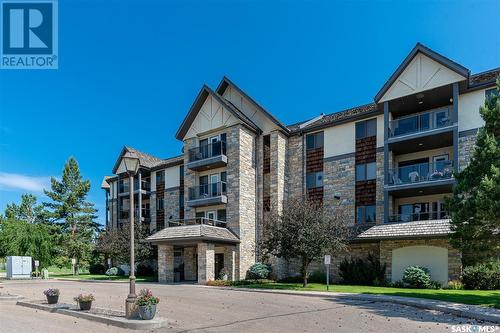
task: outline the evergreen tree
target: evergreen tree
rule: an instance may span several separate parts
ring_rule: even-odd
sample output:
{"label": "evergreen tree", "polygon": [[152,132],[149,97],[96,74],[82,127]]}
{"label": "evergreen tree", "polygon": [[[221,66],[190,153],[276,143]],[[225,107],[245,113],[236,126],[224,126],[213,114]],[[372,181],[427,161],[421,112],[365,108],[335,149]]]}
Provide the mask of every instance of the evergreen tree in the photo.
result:
{"label": "evergreen tree", "polygon": [[[471,264],[491,257],[500,255],[500,99],[497,94],[486,100],[484,105],[480,109],[480,113],[485,122],[485,126],[478,131],[476,147],[469,165],[455,175],[457,183],[454,189],[453,197],[447,200],[448,208],[452,215],[452,225],[451,243],[463,252],[463,264]],[[497,80],[497,88],[500,92],[500,76]]]}
{"label": "evergreen tree", "polygon": [[53,201],[43,205],[48,208],[48,216],[55,223],[60,225],[63,235],[63,246],[66,255],[69,259],[73,258],[77,259],[77,266],[86,263],[92,254],[93,247],[93,243],[97,231],[99,231],[99,225],[94,221],[96,211],[91,202],[85,201],[91,185],[89,180],[83,180],[79,168],[77,161],[71,156],[64,167],[63,174],[60,182],[55,178],[51,178],[51,191],[45,191],[45,194]]}
{"label": "evergreen tree", "polygon": [[14,203],[8,204],[5,210],[5,217],[9,219],[14,219],[28,222],[29,223],[39,223],[45,221],[44,209],[43,205],[37,204],[37,199],[35,195],[29,194],[23,194],[21,198],[21,203],[18,205]]}

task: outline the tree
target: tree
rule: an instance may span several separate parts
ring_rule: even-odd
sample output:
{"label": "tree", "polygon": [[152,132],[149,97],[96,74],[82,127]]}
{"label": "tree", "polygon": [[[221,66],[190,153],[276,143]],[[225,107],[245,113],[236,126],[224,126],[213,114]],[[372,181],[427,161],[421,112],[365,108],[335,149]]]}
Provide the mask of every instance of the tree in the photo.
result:
{"label": "tree", "polygon": [[[446,202],[451,215],[451,227],[453,232],[450,236],[450,243],[462,251],[464,264],[472,264],[494,256],[500,256],[500,99],[497,95],[488,99],[480,109],[480,113],[485,122],[485,126],[478,131],[476,147],[469,165],[461,171],[454,174],[457,182],[452,195]],[[497,88],[500,92],[500,76],[497,80]]]}
{"label": "tree", "polygon": [[14,203],[8,204],[5,210],[5,216],[9,219],[15,219],[28,222],[29,223],[37,223],[44,222],[45,220],[44,208],[42,204],[37,204],[37,199],[35,195],[29,194],[23,194],[21,198],[21,203],[22,204],[18,205]]}
{"label": "tree", "polygon": [[320,203],[294,198],[285,203],[281,215],[273,210],[265,219],[262,246],[265,254],[269,254],[289,260],[295,258],[300,260],[303,285],[307,287],[307,281],[309,274],[309,265],[315,260],[321,260],[322,256],[326,254],[334,255],[338,252],[346,249],[349,230],[344,217],[338,209],[332,210],[326,210]]}
{"label": "tree", "polygon": [[4,218],[0,219],[0,257],[9,255],[20,256],[30,256],[35,260],[40,260],[40,268],[46,268],[51,265],[54,258],[58,253],[57,242],[57,228],[48,224],[41,223],[35,224],[26,221]]}
{"label": "tree", "polygon": [[[108,258],[111,258],[120,262],[128,263],[130,258],[130,224],[126,223],[122,228],[106,230],[105,232],[101,233],[97,241],[96,250],[103,254]],[[144,239],[149,236],[148,229],[144,227],[137,221],[135,221],[134,228],[135,235],[134,239],[135,257],[137,262],[140,262],[144,260],[151,259],[154,255],[153,246],[150,242],[145,242]]]}
{"label": "tree", "polygon": [[79,168],[77,161],[71,156],[64,167],[63,174],[60,182],[55,177],[51,178],[51,191],[44,191],[47,196],[53,201],[51,202],[45,202],[44,205],[48,210],[47,216],[56,224],[60,226],[64,236],[63,245],[67,257],[77,259],[77,265],[87,262],[92,253],[94,239],[96,234],[99,230],[99,225],[94,221],[96,211],[91,202],[85,201],[91,185],[89,180],[83,180]]}

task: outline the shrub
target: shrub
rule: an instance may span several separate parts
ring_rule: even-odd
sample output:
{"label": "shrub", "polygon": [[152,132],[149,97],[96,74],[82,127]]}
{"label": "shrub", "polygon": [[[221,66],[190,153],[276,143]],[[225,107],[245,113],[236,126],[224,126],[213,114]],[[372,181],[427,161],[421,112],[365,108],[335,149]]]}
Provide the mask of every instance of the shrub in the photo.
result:
{"label": "shrub", "polygon": [[442,289],[442,285],[441,282],[437,281],[433,281],[435,280],[431,281],[430,282],[428,288],[433,289]]}
{"label": "shrub", "polygon": [[156,276],[157,274],[157,270],[153,266],[142,263],[141,263],[137,265],[136,271],[136,275],[139,276]]}
{"label": "shrub", "polygon": [[125,275],[124,271],[121,268],[117,267],[112,267],[107,270],[105,274],[108,276],[121,276]]}
{"label": "shrub", "polygon": [[278,280],[278,282],[283,283],[303,283],[303,279],[302,276],[289,276]]}
{"label": "shrub", "polygon": [[247,272],[247,279],[255,279],[253,280],[260,279],[267,279],[272,271],[271,265],[258,262],[253,265],[250,268]]}
{"label": "shrub", "polygon": [[339,265],[339,274],[343,284],[363,285],[376,285],[374,286],[386,285],[385,277],[386,265],[381,265],[379,260],[373,255],[369,254],[366,259],[349,259],[345,258]]}
{"label": "shrub", "polygon": [[[314,272],[310,274],[308,278],[308,282],[313,283],[326,283],[326,272],[318,271],[314,271]],[[330,275],[330,279],[331,281],[331,277]]]}
{"label": "shrub", "polygon": [[210,286],[231,286],[233,285],[233,281],[225,280],[209,280],[211,281],[207,281],[207,285]]}
{"label": "shrub", "polygon": [[107,271],[106,270],[105,266],[99,263],[95,263],[97,264],[91,264],[89,267],[89,273],[92,274],[103,274]]}
{"label": "shrub", "polygon": [[397,280],[399,281],[396,281],[392,283],[391,284],[390,286],[394,288],[404,288],[405,286],[405,285],[401,280]]}
{"label": "shrub", "polygon": [[470,289],[475,290],[479,289],[486,290],[493,290],[500,289],[500,260],[490,262],[478,264],[474,266],[469,266],[465,268],[462,275],[462,279],[465,289]]}
{"label": "shrub", "polygon": [[460,290],[464,289],[464,287],[461,281],[457,280],[451,280],[448,282],[447,289],[456,290]]}
{"label": "shrub", "polygon": [[431,281],[429,271],[427,268],[416,266],[410,266],[405,269],[402,281],[410,287],[415,288],[426,288],[430,287]]}

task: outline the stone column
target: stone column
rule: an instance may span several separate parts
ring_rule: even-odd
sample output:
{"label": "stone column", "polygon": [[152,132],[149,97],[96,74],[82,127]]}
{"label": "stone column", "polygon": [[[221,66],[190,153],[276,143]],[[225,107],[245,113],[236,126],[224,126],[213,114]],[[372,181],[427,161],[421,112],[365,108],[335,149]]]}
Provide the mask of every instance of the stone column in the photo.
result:
{"label": "stone column", "polygon": [[283,206],[283,202],[286,196],[286,190],[285,185],[287,182],[285,170],[286,162],[287,139],[282,133],[278,131],[271,132],[270,143],[270,148],[271,152],[270,161],[271,181],[270,185],[271,205],[271,209],[281,213]]}
{"label": "stone column", "polygon": [[195,218],[195,209],[187,205],[189,198],[189,188],[197,185],[197,178],[198,176],[196,172],[191,170],[187,167],[189,160],[189,150],[197,146],[198,145],[197,138],[190,138],[185,140],[184,141],[184,185],[184,190],[185,188],[184,195],[185,208],[184,214],[186,219]]}
{"label": "stone column", "polygon": [[230,245],[232,246],[226,246],[224,252],[224,265],[226,269],[228,272],[228,279],[231,281],[235,281],[236,277],[235,271],[236,265],[236,253],[235,246]]}
{"label": "stone column", "polygon": [[174,251],[172,245],[158,245],[158,279],[159,283],[174,283]]}
{"label": "stone column", "polygon": [[204,284],[208,281],[215,279],[215,248],[214,244],[208,243],[198,243],[197,247],[198,255],[198,284]]}

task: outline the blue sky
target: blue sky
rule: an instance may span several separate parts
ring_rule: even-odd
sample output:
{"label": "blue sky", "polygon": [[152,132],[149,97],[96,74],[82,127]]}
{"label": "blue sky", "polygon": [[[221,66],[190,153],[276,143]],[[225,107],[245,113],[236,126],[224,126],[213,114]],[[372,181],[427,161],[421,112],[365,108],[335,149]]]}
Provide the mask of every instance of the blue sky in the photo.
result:
{"label": "blue sky", "polygon": [[76,156],[84,177],[93,183],[89,198],[99,210],[99,223],[104,221],[104,194],[100,188],[102,177],[109,174],[122,146],[126,144],[159,157],[168,157],[180,154],[181,143],[173,137],[203,83],[214,87],[225,74],[287,125],[322,113],[330,113],[369,102],[406,55],[418,41],[467,67],[474,73],[500,66],[500,37],[497,32],[500,1],[345,1],[309,1],[305,2],[279,1],[136,1],[64,0],[59,2],[59,70],[0,71],[0,211],[10,202],[18,201],[22,192],[34,193],[43,199],[41,192],[51,176],[58,176],[69,156]]}

